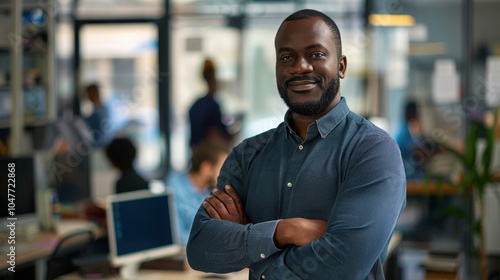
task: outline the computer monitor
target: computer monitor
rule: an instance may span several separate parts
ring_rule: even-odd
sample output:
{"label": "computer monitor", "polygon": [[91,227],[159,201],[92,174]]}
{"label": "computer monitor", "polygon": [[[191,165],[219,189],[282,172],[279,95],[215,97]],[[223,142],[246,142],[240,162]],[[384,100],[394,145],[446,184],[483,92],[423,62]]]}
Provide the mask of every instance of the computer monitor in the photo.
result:
{"label": "computer monitor", "polygon": [[55,153],[52,164],[48,169],[48,174],[55,183],[55,187],[61,205],[72,208],[77,203],[88,201],[91,197],[91,161],[90,156],[93,149],[90,133],[83,123],[81,118],[76,117],[70,121],[62,120],[57,121],[51,129],[52,138],[56,139],[60,137],[65,141],[68,146],[67,152]]}
{"label": "computer monitor", "polygon": [[[30,156],[24,157],[8,157],[0,158],[0,179],[2,183],[0,185],[0,199],[2,206],[0,210],[0,218],[17,218],[17,226],[28,225],[33,225],[38,226],[38,221],[36,211],[36,196],[34,159]],[[25,228],[18,227],[20,230]]]}
{"label": "computer monitor", "polygon": [[176,228],[176,211],[173,191],[167,188],[162,194],[154,194],[147,190],[143,191],[137,191],[107,196],[107,218],[108,234],[110,250],[110,260],[112,265],[120,267],[120,273],[123,278],[134,278],[137,274],[139,266],[142,262],[177,255],[181,253],[181,248]]}

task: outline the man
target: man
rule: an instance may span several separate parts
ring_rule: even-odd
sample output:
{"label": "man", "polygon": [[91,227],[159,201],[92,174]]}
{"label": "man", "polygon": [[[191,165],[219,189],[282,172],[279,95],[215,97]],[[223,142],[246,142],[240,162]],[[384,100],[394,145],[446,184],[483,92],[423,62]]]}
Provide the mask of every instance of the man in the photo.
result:
{"label": "man", "polygon": [[278,30],[275,40],[276,56],[276,76],[279,93],[289,108],[284,121],[276,128],[246,140],[232,150],[222,168],[216,189],[206,199],[195,218],[187,247],[188,262],[194,269],[222,273],[239,270],[246,267],[250,268],[250,279],[383,279],[382,262],[396,222],[405,204],[405,175],[398,146],[388,134],[349,110],[339,91],[339,78],[344,78],[348,60],[341,53],[341,38],[336,24],[327,16],[314,10],[301,10],[287,17]]}
{"label": "man", "polygon": [[107,145],[110,141],[112,137],[111,128],[109,127],[110,123],[110,114],[108,109],[103,102],[100,95],[99,88],[98,84],[89,84],[85,89],[86,94],[88,99],[92,102],[93,106],[93,111],[91,115],[86,118],[87,123],[90,129],[94,139],[93,140],[95,146],[102,146]]}
{"label": "man", "polygon": [[170,174],[166,182],[166,186],[172,187],[175,193],[176,199],[178,221],[179,225],[178,227],[181,245],[186,246],[192,223],[198,209],[211,190],[216,184],[220,169],[229,152],[225,144],[209,141],[204,141],[196,146],[192,151],[191,160],[191,164],[189,172],[175,172]]}

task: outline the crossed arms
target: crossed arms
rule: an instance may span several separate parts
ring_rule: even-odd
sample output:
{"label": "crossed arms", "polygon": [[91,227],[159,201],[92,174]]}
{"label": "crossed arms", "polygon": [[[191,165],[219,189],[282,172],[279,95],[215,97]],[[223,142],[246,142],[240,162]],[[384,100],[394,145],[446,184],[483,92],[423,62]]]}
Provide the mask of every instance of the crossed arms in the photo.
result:
{"label": "crossed arms", "polygon": [[[302,246],[319,238],[326,232],[327,221],[316,219],[293,218],[279,220],[274,233],[273,240],[277,248],[282,249],[289,246]],[[243,225],[249,224],[249,221],[240,198],[230,185],[225,185],[225,192],[215,188],[209,196],[203,201],[203,206],[212,219],[224,220]]]}
{"label": "crossed arms", "polygon": [[[260,278],[262,274],[266,274],[266,279],[312,279],[326,279],[334,275],[336,279],[364,279],[368,274],[381,268],[381,259],[398,217],[404,206],[406,188],[404,174],[397,146],[383,138],[379,141],[371,141],[369,145],[378,145],[377,149],[367,149],[360,151],[359,159],[350,166],[345,179],[339,188],[336,200],[331,209],[325,209],[329,214],[328,221],[295,217],[287,219],[263,219],[256,221],[249,219],[244,209],[246,200],[239,200],[245,196],[243,178],[236,174],[242,174],[239,164],[242,158],[238,151],[231,153],[222,169],[221,174],[230,172],[231,176],[219,182],[223,189],[214,190],[199,210],[194,220],[187,249],[188,261],[193,269],[210,272],[225,273],[249,267],[254,280]],[[362,176],[354,176],[353,173],[362,171]]]}

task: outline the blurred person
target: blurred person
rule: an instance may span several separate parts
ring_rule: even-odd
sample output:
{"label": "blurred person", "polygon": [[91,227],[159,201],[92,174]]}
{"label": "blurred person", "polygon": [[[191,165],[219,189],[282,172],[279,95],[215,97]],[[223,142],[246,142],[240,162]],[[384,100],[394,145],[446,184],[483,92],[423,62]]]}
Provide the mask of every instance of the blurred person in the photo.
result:
{"label": "blurred person", "polygon": [[190,141],[190,146],[193,147],[204,140],[214,140],[228,143],[230,136],[225,125],[223,124],[221,111],[218,103],[215,98],[217,89],[216,72],[215,66],[212,60],[206,58],[203,64],[202,75],[207,85],[207,94],[198,99],[194,102],[189,110],[190,132],[191,130]]}
{"label": "blurred person", "polygon": [[395,139],[399,146],[404,163],[406,178],[414,180],[420,180],[424,178],[427,166],[430,160],[439,150],[439,145],[424,135],[421,125],[420,112],[420,108],[417,102],[413,100],[409,100],[405,103],[404,114],[404,121],[400,126],[395,136]]}
{"label": "blurred person", "polygon": [[109,110],[102,101],[98,84],[89,84],[85,89],[86,96],[93,105],[93,111],[90,116],[85,119],[91,131],[93,138],[93,142],[95,146],[102,146],[106,145],[110,141],[112,137],[111,133],[110,120],[110,114]]}
{"label": "blurred person", "polygon": [[406,183],[404,170],[398,145],[390,135],[350,110],[340,92],[340,79],[345,77],[347,58],[342,53],[340,33],[334,21],[323,13],[306,9],[293,13],[282,22],[275,37],[276,61],[275,69],[278,92],[289,109],[284,117],[284,121],[275,128],[245,140],[232,150],[222,167],[216,187],[203,203],[195,217],[186,250],[189,263],[192,268],[208,272],[225,273],[249,268],[249,279],[384,279],[382,264],[396,223],[406,203]]}
{"label": "blurred person", "polygon": [[227,146],[219,142],[211,141],[204,141],[192,149],[190,168],[187,172],[174,172],[169,175],[166,182],[166,186],[173,188],[176,197],[177,213],[178,217],[180,242],[182,246],[186,246],[193,219],[199,207],[211,190],[216,184],[220,169],[229,152]]}
{"label": "blurred person", "polygon": [[145,190],[149,189],[149,183],[140,175],[136,171],[133,165],[136,155],[136,148],[130,139],[126,138],[114,138],[106,148],[105,152],[112,165],[120,171],[121,177],[116,181],[114,193],[121,193],[140,190]]}

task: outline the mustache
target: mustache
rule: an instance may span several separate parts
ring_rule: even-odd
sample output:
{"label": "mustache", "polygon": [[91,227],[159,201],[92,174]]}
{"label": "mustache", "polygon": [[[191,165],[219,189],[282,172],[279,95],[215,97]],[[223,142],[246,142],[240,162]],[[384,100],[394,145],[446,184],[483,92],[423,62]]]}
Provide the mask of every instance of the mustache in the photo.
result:
{"label": "mustache", "polygon": [[301,76],[295,76],[290,78],[286,80],[285,81],[285,87],[288,87],[291,82],[301,81],[306,80],[313,80],[313,81],[318,83],[321,82],[321,78],[320,78],[316,76],[308,75],[305,75]]}

